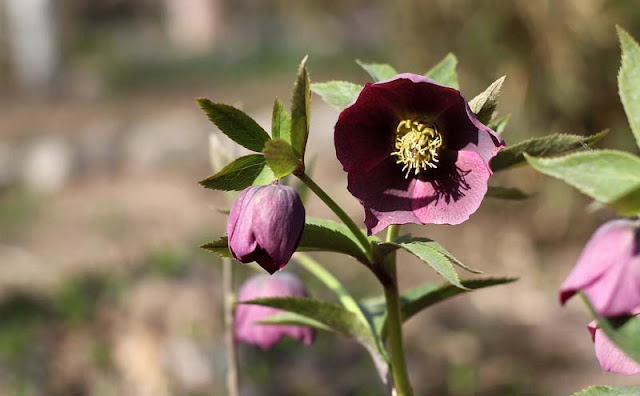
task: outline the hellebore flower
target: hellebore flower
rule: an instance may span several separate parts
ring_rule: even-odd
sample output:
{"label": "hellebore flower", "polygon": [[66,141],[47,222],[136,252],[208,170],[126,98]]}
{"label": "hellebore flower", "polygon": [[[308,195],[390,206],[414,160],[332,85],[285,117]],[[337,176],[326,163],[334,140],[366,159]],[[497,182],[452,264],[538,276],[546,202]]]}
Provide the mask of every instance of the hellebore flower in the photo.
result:
{"label": "hellebore flower", "polygon": [[255,261],[268,272],[272,274],[285,266],[298,246],[305,223],[305,210],[298,194],[293,188],[275,183],[269,185],[248,187],[237,197],[232,206],[227,225],[228,243],[229,249],[235,258],[244,263]]}
{"label": "hellebore flower", "polygon": [[443,86],[428,78],[412,74],[402,74],[381,83],[366,84],[356,101],[342,111],[335,126],[335,143],[337,157],[348,174],[348,189],[358,199],[365,209],[365,224],[369,233],[375,233],[392,224],[418,223],[458,224],[466,220],[479,206],[487,190],[487,181],[492,172],[488,163],[504,146],[503,138],[479,122],[458,90]]}
{"label": "hellebore flower", "polygon": [[632,375],[640,373],[640,365],[632,359],[628,357],[610,341],[606,335],[597,325],[596,321],[592,321],[588,326],[590,332],[594,343],[596,356],[603,371],[607,371],[614,372],[625,375]]}
{"label": "hellebore flower", "polygon": [[640,306],[640,222],[629,220],[621,219],[608,222],[601,226],[593,235],[585,247],[578,260],[576,265],[561,287],[559,296],[562,305],[579,290],[583,291],[599,314],[606,317],[618,316],[631,313]]}
{"label": "hellebore flower", "polygon": [[265,274],[252,277],[242,285],[238,294],[238,299],[240,303],[235,310],[234,332],[235,340],[257,345],[266,350],[278,342],[282,337],[287,336],[298,340],[309,346],[313,341],[315,336],[315,331],[311,328],[305,326],[289,325],[274,325],[257,323],[273,316],[284,312],[274,308],[256,305],[245,305],[240,302],[258,298],[273,297],[302,297],[307,295],[303,285],[299,278],[289,273],[279,273],[271,276]]}

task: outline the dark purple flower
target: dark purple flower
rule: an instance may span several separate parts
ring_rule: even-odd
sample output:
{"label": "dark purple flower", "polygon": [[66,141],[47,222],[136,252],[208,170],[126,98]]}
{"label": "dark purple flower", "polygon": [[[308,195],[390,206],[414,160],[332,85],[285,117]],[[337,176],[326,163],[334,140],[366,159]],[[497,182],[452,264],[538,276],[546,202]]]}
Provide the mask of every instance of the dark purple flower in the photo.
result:
{"label": "dark purple flower", "polygon": [[[268,349],[279,341],[282,337],[287,336],[298,340],[309,346],[313,341],[315,336],[315,331],[311,328],[305,326],[289,325],[274,325],[257,323],[284,311],[272,308],[256,305],[237,304],[235,312],[234,331],[236,340],[260,346],[263,349]],[[242,285],[238,294],[239,302],[258,298],[273,297],[303,297],[307,295],[303,285],[299,278],[289,273],[279,273],[272,276],[260,275],[252,277]]]}
{"label": "dark purple flower", "polygon": [[625,375],[632,375],[640,373],[640,365],[632,359],[628,357],[610,341],[604,332],[598,327],[596,322],[592,321],[588,326],[590,332],[594,343],[596,356],[603,371],[607,371],[614,372]]}
{"label": "dark purple flower", "polygon": [[596,231],[585,247],[574,268],[560,288],[560,302],[563,304],[579,290],[584,292],[600,315],[607,317],[629,314],[640,307],[640,222],[636,221],[620,219],[607,222]]}
{"label": "dark purple flower", "polygon": [[505,146],[502,138],[489,128],[479,122],[458,90],[443,86],[426,77],[412,74],[400,74],[391,80],[365,85],[357,100],[341,112],[335,127],[336,154],[348,176],[348,189],[365,208],[365,224],[369,233],[376,233],[391,224],[417,223],[458,224],[466,220],[479,206],[487,190],[487,181],[492,172],[488,163]]}
{"label": "dark purple flower", "polygon": [[236,259],[244,263],[255,262],[271,274],[285,266],[298,246],[305,223],[305,210],[298,194],[293,188],[276,183],[268,185],[247,187],[234,201],[228,220],[227,229],[229,250]]}

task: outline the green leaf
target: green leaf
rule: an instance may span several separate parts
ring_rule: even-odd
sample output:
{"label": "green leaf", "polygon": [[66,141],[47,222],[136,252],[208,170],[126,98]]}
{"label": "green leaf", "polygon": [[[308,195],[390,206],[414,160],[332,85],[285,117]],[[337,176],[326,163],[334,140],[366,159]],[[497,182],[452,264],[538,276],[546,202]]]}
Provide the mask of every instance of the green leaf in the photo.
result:
{"label": "green leaf", "polygon": [[502,134],[503,133],[510,118],[510,114],[508,114],[504,116],[497,119],[495,119],[487,124],[487,126],[493,130],[498,134]]}
{"label": "green leaf", "polygon": [[362,323],[355,314],[338,305],[306,297],[270,297],[238,302],[240,304],[260,305],[283,310],[307,317],[316,321],[338,333],[354,338],[359,341],[374,348],[376,344],[371,330]]}
{"label": "green leaf", "polygon": [[415,243],[429,248],[435,250],[440,253],[444,255],[449,261],[463,269],[472,273],[479,274],[483,272],[470,267],[464,264],[450,253],[448,250],[438,243],[428,238],[420,237],[413,237],[407,233],[407,235],[403,235],[394,240],[394,243],[398,244]]}
{"label": "green leaf", "polygon": [[469,102],[469,106],[480,122],[487,125],[492,119],[496,109],[501,88],[504,82],[505,76],[502,76],[488,87],[485,91],[478,95]]}
{"label": "green leaf", "polygon": [[267,132],[249,116],[240,110],[228,105],[219,103],[214,103],[205,98],[200,98],[196,100],[210,120],[225,134],[231,139],[242,146],[252,151],[261,152],[265,144],[270,138]]}
{"label": "green leaf", "polygon": [[363,87],[354,83],[343,81],[328,81],[330,82],[318,83],[311,83],[311,90],[323,98],[324,101],[339,110],[343,110],[347,106],[355,101]]}
{"label": "green leaf", "polygon": [[326,251],[342,253],[349,255],[364,263],[368,262],[367,257],[360,244],[350,231],[345,225],[337,223],[333,221],[323,219],[307,218],[305,226],[299,246],[297,251]]}
{"label": "green leaf", "polygon": [[376,82],[387,80],[395,77],[398,73],[392,66],[387,64],[373,63],[366,63],[356,60],[357,64],[361,66],[374,80]]}
{"label": "green leaf", "polygon": [[617,30],[622,51],[622,55],[621,68],[618,75],[618,80],[619,94],[632,131],[640,148],[640,47],[636,41],[621,27],[617,26]]}
{"label": "green leaf", "polygon": [[257,323],[265,324],[280,325],[296,325],[312,327],[320,330],[333,332],[334,329],[320,322],[306,316],[293,313],[289,312],[284,312],[277,314],[273,315]]}
{"label": "green leaf", "polygon": [[231,253],[228,248],[228,236],[223,236],[217,240],[200,246],[200,248],[204,249],[216,254],[221,257],[226,258],[231,258],[233,257]]}
{"label": "green leaf", "polygon": [[640,158],[625,152],[612,150],[598,150],[596,151],[582,152],[570,154],[559,158],[539,159],[525,154],[527,160],[532,167],[540,172],[560,179],[598,201],[605,203],[612,203],[640,188]]}
{"label": "green leaf", "polygon": [[217,173],[199,182],[202,185],[207,188],[219,190],[229,191],[233,190],[237,191],[242,190],[251,185],[262,185],[271,183],[276,179],[275,175],[266,164],[265,157],[261,154],[252,154],[238,158],[229,164]]}
{"label": "green leaf", "polygon": [[290,139],[291,117],[289,115],[283,103],[277,98],[274,103],[272,114],[272,136],[274,140],[280,138],[288,142]]}
{"label": "green leaf", "polygon": [[621,387],[599,386],[594,386],[576,393],[572,396],[640,396],[640,387]]}
{"label": "green leaf", "polygon": [[509,187],[495,186],[489,186],[486,195],[486,197],[496,198],[500,199],[509,200],[521,200],[529,198],[531,195],[524,192],[516,188]]}
{"label": "green leaf", "polygon": [[459,89],[459,86],[456,68],[458,62],[456,56],[449,52],[443,59],[426,73],[425,76],[432,79],[441,84],[455,89]]}
{"label": "green leaf", "polygon": [[640,215],[640,188],[638,188],[628,193],[627,193],[613,201],[611,204],[616,210],[619,213],[623,216],[630,217]]}
{"label": "green leaf", "polygon": [[523,154],[526,153],[535,157],[543,157],[555,155],[582,148],[587,148],[597,142],[610,131],[604,130],[595,134],[588,136],[584,136],[565,134],[555,134],[542,137],[529,139],[507,147],[498,153],[491,162],[491,167],[494,172],[502,170],[518,165],[524,164],[526,161]]}
{"label": "green leaf", "polygon": [[267,164],[277,178],[280,179],[292,173],[297,170],[302,169],[303,165],[294,152],[293,149],[289,143],[282,139],[273,139],[266,143],[263,153]]}
{"label": "green leaf", "polygon": [[304,162],[304,157],[308,136],[310,124],[310,104],[311,100],[310,89],[310,81],[306,66],[307,57],[305,56],[299,66],[297,78],[293,93],[291,104],[291,145],[298,158]]}

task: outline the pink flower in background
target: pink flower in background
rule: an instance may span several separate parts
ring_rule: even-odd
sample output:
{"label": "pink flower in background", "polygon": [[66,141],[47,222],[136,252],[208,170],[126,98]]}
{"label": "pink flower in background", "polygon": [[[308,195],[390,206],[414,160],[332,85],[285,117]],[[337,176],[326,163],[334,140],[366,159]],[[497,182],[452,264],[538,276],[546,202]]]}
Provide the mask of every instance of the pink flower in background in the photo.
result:
{"label": "pink flower in background", "polygon": [[611,342],[603,331],[598,327],[596,322],[592,321],[588,326],[590,332],[594,343],[596,356],[603,371],[609,371],[627,375],[632,375],[640,373],[640,365],[632,359],[628,357]]}
{"label": "pink flower in background", "polygon": [[365,85],[356,101],[341,112],[335,127],[335,144],[337,157],[348,174],[348,189],[363,205],[365,212],[365,224],[369,233],[375,233],[392,224],[418,223],[458,224],[468,219],[478,208],[487,190],[487,181],[492,172],[488,163],[504,146],[503,138],[478,121],[459,90],[443,86],[426,77],[412,74],[401,74],[387,81]]}
{"label": "pink flower in background", "polygon": [[303,285],[299,278],[289,273],[279,273],[272,276],[260,275],[252,277],[243,284],[238,294],[238,304],[235,311],[234,333],[236,340],[260,346],[263,349],[268,349],[279,341],[282,337],[287,336],[298,340],[309,346],[313,341],[315,336],[315,330],[306,326],[288,325],[273,325],[256,323],[283,312],[277,309],[257,305],[241,304],[241,302],[258,298],[273,297],[303,297],[307,295]]}
{"label": "pink flower in background", "polygon": [[276,183],[269,185],[248,187],[234,201],[227,223],[228,246],[233,256],[238,260],[244,263],[255,262],[271,274],[285,266],[298,246],[305,225],[305,209],[298,194],[293,188]]}
{"label": "pink flower in background", "polygon": [[580,289],[584,292],[600,315],[607,317],[617,316],[631,313],[640,307],[640,222],[622,219],[608,222],[601,226],[594,234],[585,247],[574,268],[562,285],[560,291],[560,300],[562,305]]}

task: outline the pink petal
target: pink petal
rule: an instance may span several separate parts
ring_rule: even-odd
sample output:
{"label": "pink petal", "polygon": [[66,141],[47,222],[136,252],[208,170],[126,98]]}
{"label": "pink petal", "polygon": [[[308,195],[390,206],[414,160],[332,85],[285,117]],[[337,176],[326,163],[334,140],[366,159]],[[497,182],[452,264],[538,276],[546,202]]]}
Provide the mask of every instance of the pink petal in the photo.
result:
{"label": "pink petal", "polygon": [[629,358],[610,341],[602,330],[596,327],[595,321],[589,324],[589,329],[592,334],[595,346],[595,350],[596,356],[603,371],[607,371],[614,372],[625,375],[632,375],[640,373],[640,364]]}

